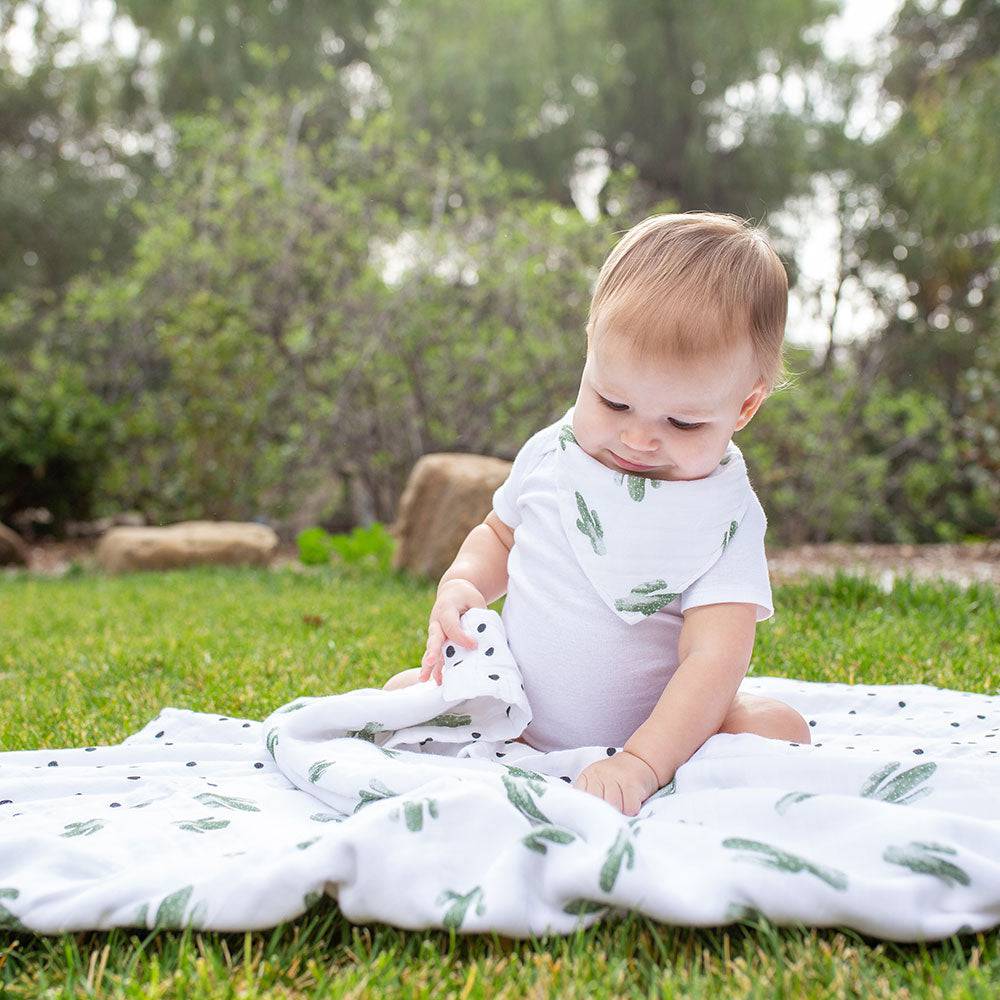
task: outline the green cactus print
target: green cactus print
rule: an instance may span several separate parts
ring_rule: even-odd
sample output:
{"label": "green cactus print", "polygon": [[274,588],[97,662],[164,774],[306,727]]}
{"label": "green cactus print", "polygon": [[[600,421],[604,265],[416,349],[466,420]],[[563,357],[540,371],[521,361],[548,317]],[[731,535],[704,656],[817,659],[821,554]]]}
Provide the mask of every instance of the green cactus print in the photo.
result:
{"label": "green cactus print", "polygon": [[606,555],[606,547],[603,536],[603,530],[596,510],[590,510],[581,494],[575,490],[577,506],[581,516],[576,522],[577,527],[588,539],[596,555]]}
{"label": "green cactus print", "polygon": [[956,883],[967,886],[972,882],[967,872],[950,862],[935,856],[931,853],[954,855],[958,852],[950,846],[929,842],[911,841],[907,847],[888,846],[882,856],[884,861],[903,866],[917,873],[929,874],[942,880],[951,888]]}
{"label": "green cactus print", "polygon": [[172,825],[178,825],[181,829],[193,832],[201,833],[217,829],[222,829],[230,825],[230,820],[216,820],[210,816],[191,821],[172,821]]}
{"label": "green cactus print", "polygon": [[471,725],[472,722],[471,715],[465,714],[443,713],[421,724],[425,726],[438,726],[450,728],[456,728]]}
{"label": "green cactus print", "polygon": [[480,916],[485,913],[485,905],[483,901],[483,889],[477,886],[464,895],[449,890],[445,890],[436,900],[437,905],[452,904],[442,918],[443,925],[447,928],[460,929],[470,906],[475,900],[475,913]]}
{"label": "green cactus print", "polygon": [[601,912],[611,909],[608,905],[596,901],[580,898],[569,901],[563,908],[563,912],[572,915],[587,915]]}
{"label": "green cactus print", "polygon": [[781,797],[775,804],[775,810],[780,814],[784,815],[790,806],[815,796],[815,793],[800,792],[792,791]]}
{"label": "green cactus print", "polygon": [[676,777],[672,777],[670,781],[655,793],[647,798],[643,804],[643,806],[654,800],[662,797],[676,793]]}
{"label": "green cactus print", "polygon": [[609,850],[605,861],[600,870],[599,883],[602,890],[606,892],[612,891],[621,869],[623,860],[626,861],[626,867],[631,870],[634,866],[635,847],[627,831],[620,829],[614,843]]}
{"label": "green cactus print", "polygon": [[304,708],[308,705],[308,702],[295,702],[279,710],[279,714],[286,714]]}
{"label": "green cactus print", "polygon": [[661,480],[649,478],[639,475],[624,473],[619,473],[615,478],[618,485],[626,483],[629,496],[636,502],[640,502],[645,498],[647,486],[653,489],[659,489],[662,484]]}
{"label": "green cactus print", "polygon": [[915,788],[929,779],[936,772],[937,766],[933,761],[921,764],[902,772],[890,781],[886,779],[900,766],[900,762],[893,760],[871,775],[858,793],[863,797],[867,797],[903,805],[910,804],[932,793],[933,789],[930,785],[922,788]]}
{"label": "green cactus print", "polygon": [[275,747],[278,742],[278,728],[274,726],[268,733],[266,737],[266,748],[270,755],[275,759]]}
{"label": "green cactus print", "polygon": [[747,861],[791,873],[806,871],[815,876],[838,891],[847,891],[847,875],[839,870],[818,866],[801,857],[756,840],[735,837],[722,840],[722,847],[758,852],[764,857],[740,856],[735,860]]}
{"label": "green cactus print", "polygon": [[217,793],[204,792],[193,797],[205,805],[222,808],[226,808],[239,811],[256,812],[260,811],[259,807],[252,800],[230,796],[224,796]]}
{"label": "green cactus print", "polygon": [[544,841],[564,845],[571,843],[577,839],[575,834],[564,828],[554,825],[539,826],[523,837],[522,842],[527,848],[542,854],[547,854],[547,847]]}
{"label": "green cactus print", "polygon": [[[405,825],[410,832],[420,832],[423,830],[425,802],[428,815],[433,819],[437,819],[439,815],[437,801],[429,798],[418,801],[405,801],[402,805],[402,813],[405,818]],[[400,809],[394,809],[390,815],[391,820],[398,821],[401,814]]]}
{"label": "green cactus print", "polygon": [[[546,780],[544,776],[537,772],[514,765],[503,764],[509,774],[516,777],[528,779],[533,785],[533,789],[538,794],[543,794],[546,784]],[[534,787],[535,783],[541,787]]]}
{"label": "green cactus print", "polygon": [[533,825],[553,825],[549,819],[539,808],[532,797],[531,792],[539,796],[545,793],[544,781],[537,775],[538,781],[513,774],[513,767],[509,772],[501,777],[509,800],[522,815]]}
{"label": "green cactus print", "polygon": [[65,825],[66,832],[59,835],[63,837],[69,837],[85,835],[91,835],[103,829],[104,823],[95,818],[90,820],[70,823]]}
{"label": "green cactus print", "polygon": [[727,908],[724,915],[724,920],[728,921],[741,920],[756,921],[761,919],[762,915],[761,911],[752,906],[735,902],[731,902]]}
{"label": "green cactus print", "polygon": [[615,600],[615,608],[620,611],[639,612],[648,617],[661,609],[679,596],[678,592],[670,592],[667,588],[666,580],[658,579],[632,587],[628,597]]}
{"label": "green cactus print", "polygon": [[565,451],[566,442],[570,441],[575,444],[578,444],[571,426],[568,424],[561,425],[558,441],[563,451]]}
{"label": "green cactus print", "polygon": [[722,544],[723,553],[726,549],[726,548],[734,535],[738,527],[738,522],[734,520],[731,522],[727,532],[724,532]]}
{"label": "green cactus print", "polygon": [[726,453],[720,460],[720,465],[724,466],[728,464],[732,458],[732,453]]}
{"label": "green cactus print", "polygon": [[318,835],[315,837],[310,839],[296,844],[297,849],[303,850],[307,848],[315,843],[321,839]]}
{"label": "green cactus print", "polygon": [[356,813],[364,806],[374,802],[389,798],[394,797],[398,794],[390,789],[383,783],[380,780],[372,778],[369,783],[370,792],[368,789],[361,789],[358,794],[360,800],[353,811]]}
{"label": "green cactus print", "polygon": [[326,770],[335,764],[335,761],[331,761],[321,760],[313,763],[308,770],[308,778],[311,783],[316,783]]}
{"label": "green cactus print", "polygon": [[[184,913],[193,891],[193,885],[189,885],[162,899],[158,908],[154,922],[154,927],[179,927],[183,925]],[[137,911],[135,922],[143,927],[147,926],[148,920],[148,903],[141,906]],[[192,911],[192,921],[196,915]]]}
{"label": "green cactus print", "polygon": [[348,737],[357,738],[373,743],[375,742],[375,734],[381,732],[385,731],[381,723],[374,721],[368,721],[363,728],[356,730],[348,730],[345,735]]}
{"label": "green cactus print", "polygon": [[318,822],[340,822],[347,818],[346,815],[339,815],[334,813],[322,812],[309,815],[309,819]]}
{"label": "green cactus print", "polygon": [[376,749],[380,751],[383,755],[389,758],[399,758],[401,751],[394,750],[390,749],[384,747],[376,746]]}
{"label": "green cactus print", "polygon": [[[0,902],[0,928],[22,931],[27,931],[28,928]],[[4,887],[0,889],[0,899],[17,899],[20,894],[19,890],[13,887]]]}

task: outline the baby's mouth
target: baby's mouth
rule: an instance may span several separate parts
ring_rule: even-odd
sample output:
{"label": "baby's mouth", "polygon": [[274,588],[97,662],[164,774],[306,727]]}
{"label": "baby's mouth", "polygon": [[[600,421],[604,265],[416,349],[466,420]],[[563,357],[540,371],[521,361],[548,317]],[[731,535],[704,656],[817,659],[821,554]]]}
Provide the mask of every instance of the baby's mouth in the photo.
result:
{"label": "baby's mouth", "polygon": [[656,468],[656,466],[642,464],[629,461],[622,458],[613,452],[610,452],[615,460],[621,465],[628,468],[643,471],[648,471]]}

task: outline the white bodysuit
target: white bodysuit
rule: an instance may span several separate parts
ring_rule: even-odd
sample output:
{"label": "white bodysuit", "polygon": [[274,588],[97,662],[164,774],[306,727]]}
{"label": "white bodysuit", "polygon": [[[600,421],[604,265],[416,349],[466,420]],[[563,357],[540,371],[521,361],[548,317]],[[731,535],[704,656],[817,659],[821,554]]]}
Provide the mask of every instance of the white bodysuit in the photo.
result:
{"label": "white bodysuit", "polygon": [[678,646],[684,611],[695,606],[724,602],[756,603],[758,622],[772,616],[773,606],[764,545],[767,518],[755,494],[738,529],[716,562],[675,599],[641,621],[630,624],[610,610],[583,571],[567,539],[560,516],[557,496],[555,443],[564,422],[562,418],[531,436],[516,455],[509,477],[493,494],[493,509],[515,534],[508,560],[508,588],[502,618],[511,651],[522,672],[532,718],[522,738],[541,751],[597,745],[620,747],[649,716],[679,663]]}

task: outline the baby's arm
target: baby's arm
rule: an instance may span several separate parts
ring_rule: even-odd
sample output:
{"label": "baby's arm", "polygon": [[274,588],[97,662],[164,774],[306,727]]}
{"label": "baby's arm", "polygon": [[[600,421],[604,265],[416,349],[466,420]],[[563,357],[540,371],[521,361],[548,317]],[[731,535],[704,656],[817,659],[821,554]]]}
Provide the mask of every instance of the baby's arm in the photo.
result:
{"label": "baby's arm", "polygon": [[513,531],[491,510],[482,523],[474,527],[463,543],[452,564],[441,577],[438,587],[451,579],[457,578],[469,581],[481,592],[488,606],[506,593],[508,580],[508,556],[514,540]]}
{"label": "baby's arm", "polygon": [[679,643],[680,665],[667,684],[651,715],[625,743],[624,750],[642,759],[655,771],[660,787],[668,783],[679,766],[687,761],[722,726],[748,668],[755,639],[756,605],[747,603],[720,603],[693,607],[685,613]]}
{"label": "baby's arm", "polygon": [[459,617],[471,607],[485,607],[506,593],[508,578],[507,562],[514,532],[491,511],[484,521],[470,531],[451,565],[439,581],[435,602],[430,614],[427,644],[418,680],[424,681],[432,676],[439,685],[444,661],[442,650],[447,641],[451,640],[473,649],[477,641],[463,632]]}

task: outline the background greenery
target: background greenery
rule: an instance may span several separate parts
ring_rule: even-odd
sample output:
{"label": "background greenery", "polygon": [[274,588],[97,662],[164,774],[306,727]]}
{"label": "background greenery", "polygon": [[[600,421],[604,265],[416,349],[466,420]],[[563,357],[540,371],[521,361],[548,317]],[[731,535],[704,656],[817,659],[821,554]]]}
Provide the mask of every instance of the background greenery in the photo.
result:
{"label": "background greenery", "polygon": [[[948,541],[997,535],[1000,497],[1000,188],[1000,146],[993,117],[1000,92],[1000,7],[974,0],[905,0],[873,67],[823,55],[819,30],[840,5],[832,0],[717,0],[706,7],[672,0],[498,0],[474,5],[454,0],[254,0],[237,6],[217,0],[106,0],[113,16],[138,28],[135,52],[82,45],[78,30],[62,28],[44,0],[15,0],[0,11],[0,519],[34,506],[50,509],[55,533],[69,520],[136,507],[153,522],[195,517],[262,519],[290,532],[304,509],[330,530],[392,521],[409,469],[426,451],[469,451],[511,458],[524,439],[571,403],[582,365],[585,315],[596,270],[620,233],[653,211],[708,209],[738,213],[767,228],[798,286],[804,220],[794,209],[819,183],[836,192],[839,244],[832,291],[814,296],[832,331],[844,289],[860,282],[878,305],[878,318],[859,341],[789,354],[796,382],[771,398],[740,437],[776,543],[831,540]],[[603,157],[610,171],[592,220],[576,210],[571,181],[584,156]],[[852,115],[874,79],[883,128],[869,133]],[[12,25],[31,25],[34,61],[19,59],[10,40]],[[812,82],[800,100],[761,96],[806,74]],[[411,253],[409,267],[387,275],[388,247]]]}

